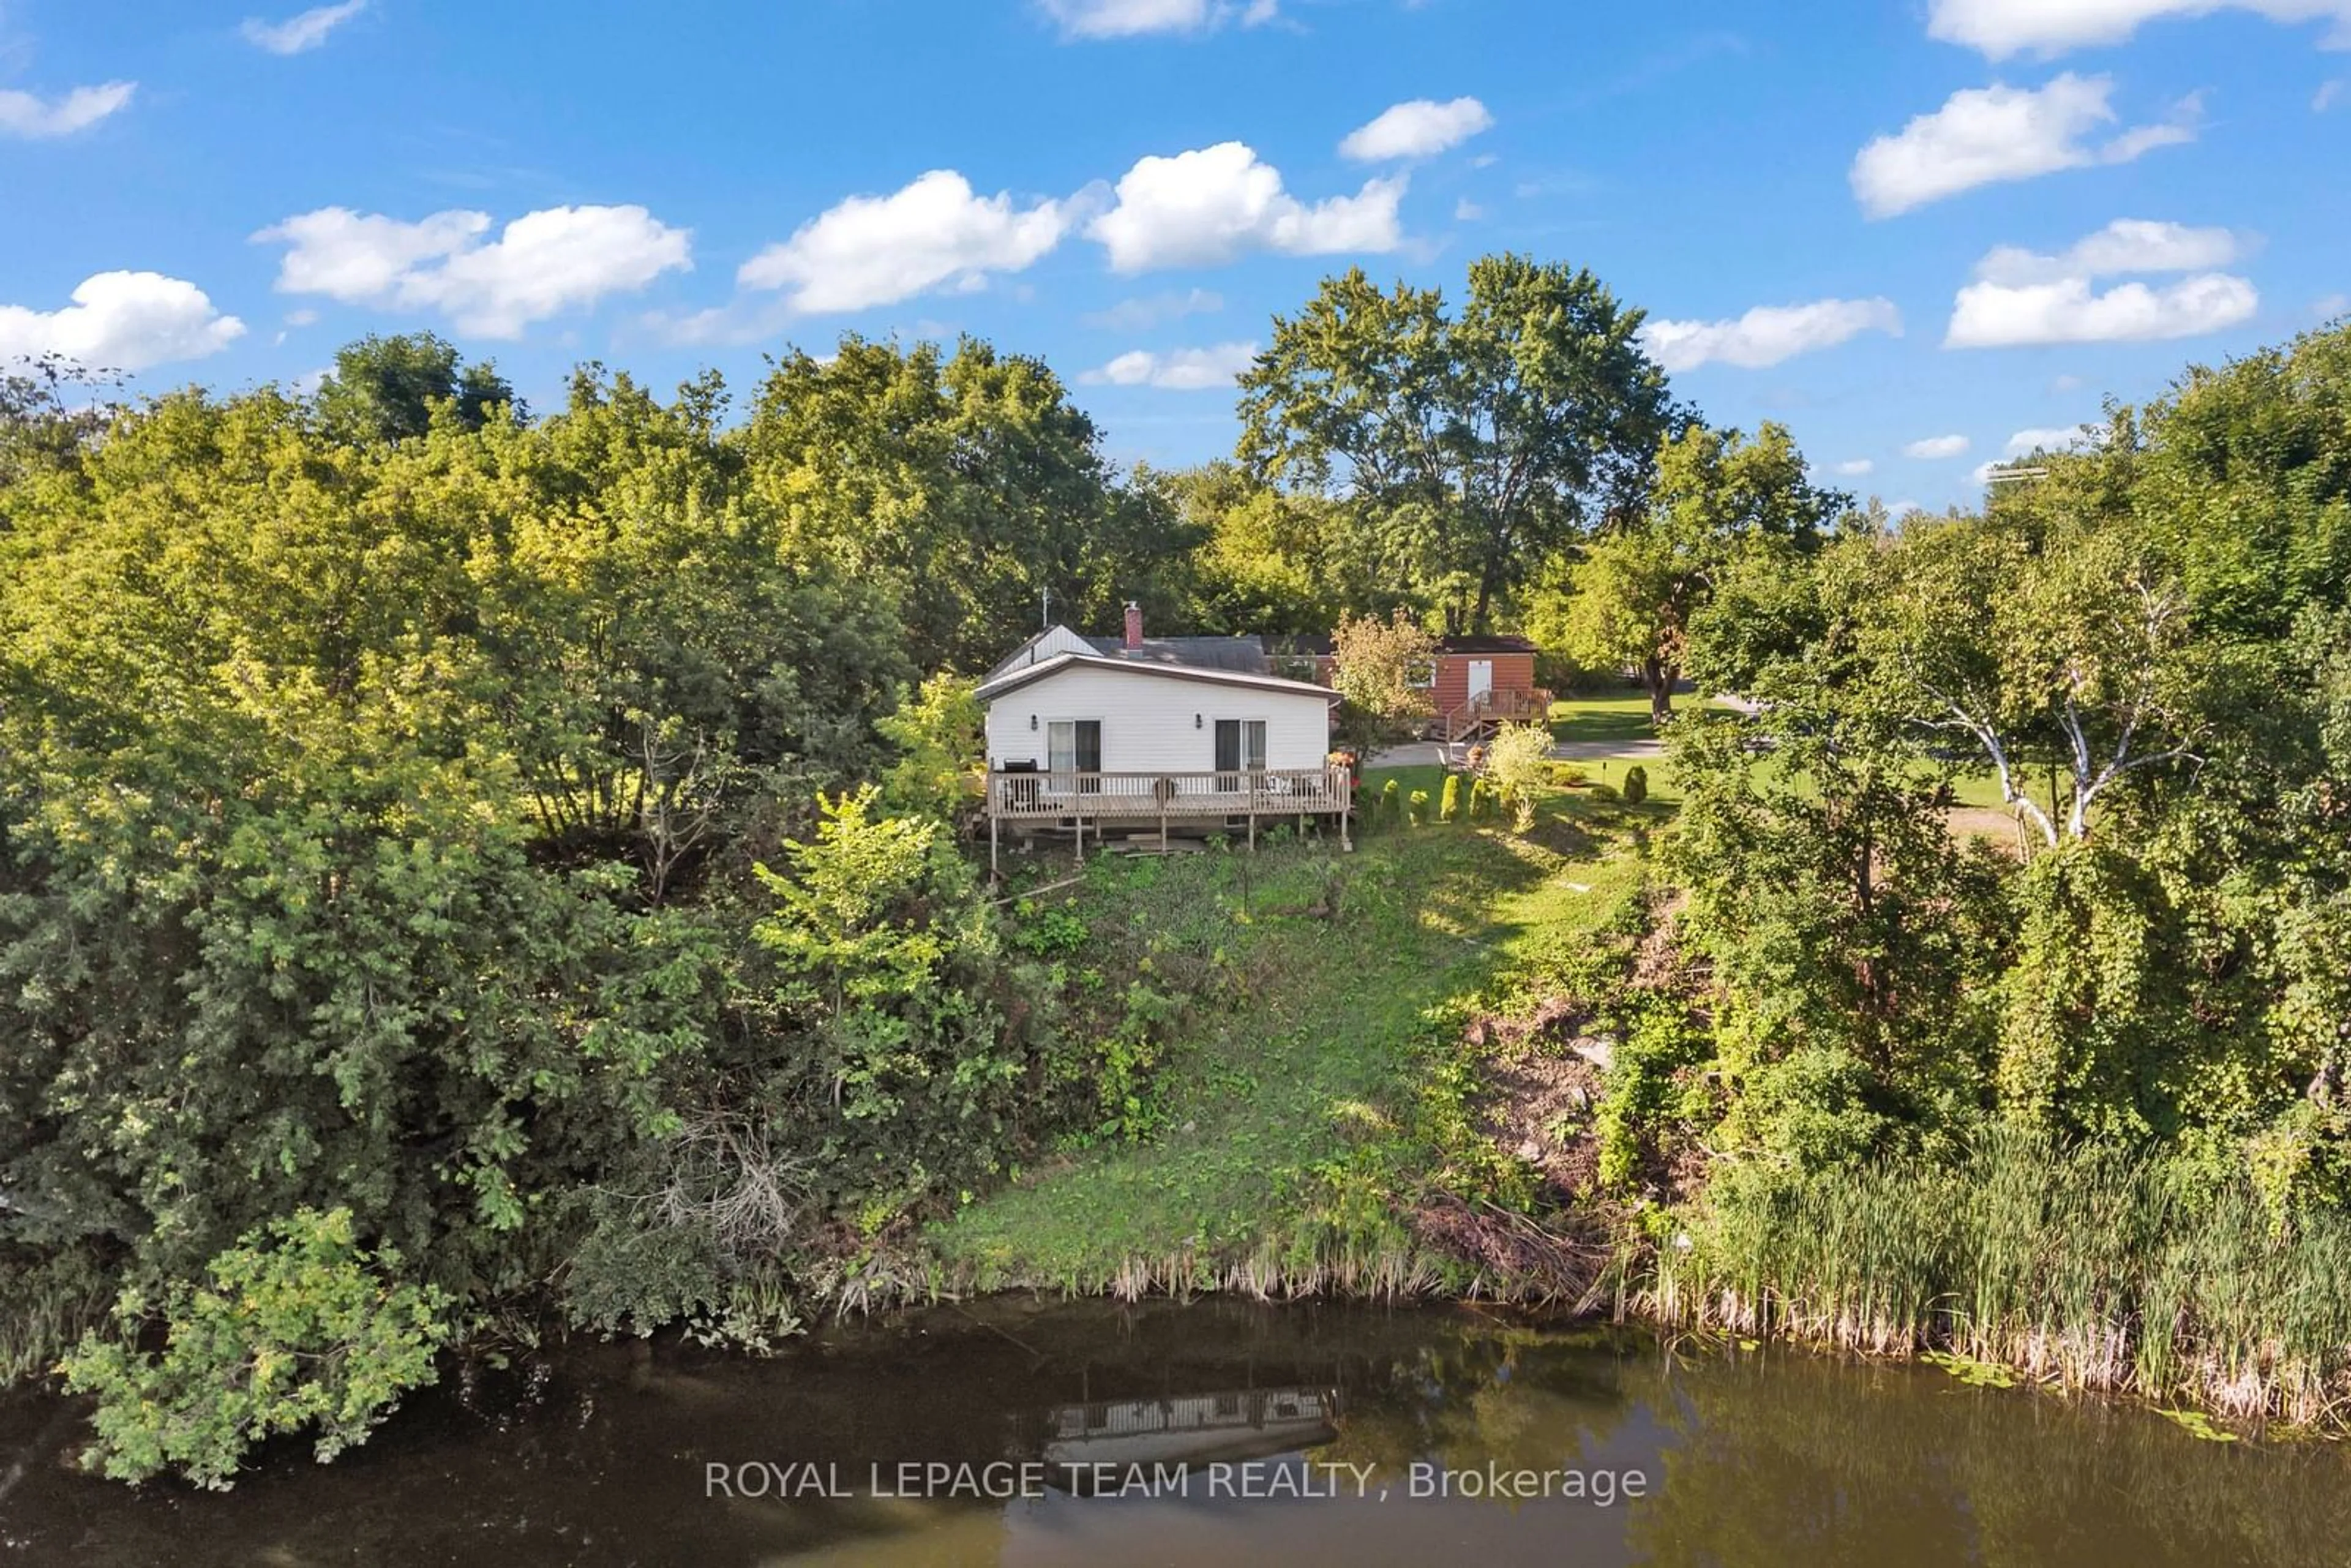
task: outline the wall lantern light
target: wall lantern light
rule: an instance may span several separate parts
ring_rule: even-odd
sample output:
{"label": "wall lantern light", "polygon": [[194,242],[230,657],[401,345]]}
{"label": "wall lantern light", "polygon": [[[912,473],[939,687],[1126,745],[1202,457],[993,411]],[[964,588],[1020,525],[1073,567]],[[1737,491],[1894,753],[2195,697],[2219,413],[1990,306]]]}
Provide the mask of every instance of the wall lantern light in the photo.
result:
{"label": "wall lantern light", "polygon": [[1196,712],[1195,720],[1196,731],[1204,727],[1202,716]]}
{"label": "wall lantern light", "polygon": [[1039,727],[1039,716],[1032,713],[1029,718],[1029,727],[1032,732],[1036,731]]}

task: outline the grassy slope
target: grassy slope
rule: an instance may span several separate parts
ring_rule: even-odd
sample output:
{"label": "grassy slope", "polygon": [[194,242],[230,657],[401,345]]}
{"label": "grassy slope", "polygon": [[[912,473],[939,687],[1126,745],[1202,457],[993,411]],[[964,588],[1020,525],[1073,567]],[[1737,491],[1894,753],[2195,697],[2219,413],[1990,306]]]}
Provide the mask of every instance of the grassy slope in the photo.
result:
{"label": "grassy slope", "polygon": [[[1374,831],[1342,864],[1350,881],[1337,922],[1289,914],[1317,897],[1323,852],[1298,845],[1260,854],[1097,862],[1074,906],[1087,915],[1123,915],[1147,928],[1223,946],[1241,994],[1189,1018],[1157,1075],[1158,1131],[1140,1143],[1111,1142],[1076,1150],[974,1204],[930,1234],[931,1249],[953,1272],[978,1285],[1099,1289],[1173,1259],[1235,1260],[1297,1239],[1328,1195],[1321,1174],[1370,1144],[1401,1183],[1442,1162],[1447,1151],[1410,1148],[1410,1103],[1437,1055],[1428,1049],[1432,1009],[1495,991],[1555,946],[1573,946],[1606,923],[1645,880],[1646,826],[1667,819],[1680,803],[1670,762],[1645,756],[1651,797],[1640,812],[1621,811],[1573,790],[1546,800],[1540,827],[1527,837],[1457,826]],[[1632,744],[1650,737],[1646,697],[1562,701],[1552,712],[1555,734]],[[1443,771],[1428,766],[1372,773],[1375,791],[1389,777],[1437,799]],[[1621,756],[1580,764],[1595,782],[1619,783],[1631,759]]]}
{"label": "grassy slope", "polygon": [[[1548,800],[1536,830],[1525,836],[1459,826],[1381,830],[1343,863],[1349,879],[1337,921],[1266,912],[1311,899],[1319,853],[1296,847],[1259,855],[1135,862],[1096,877],[1122,883],[1088,897],[1144,897],[1170,924],[1212,918],[1228,924],[1241,994],[1194,1019],[1159,1076],[1163,1130],[1150,1140],[1087,1149],[968,1207],[930,1238],[946,1265],[978,1284],[1096,1289],[1176,1258],[1232,1260],[1289,1244],[1303,1231],[1323,1191],[1318,1172],[1366,1143],[1389,1145],[1383,1157],[1426,1166],[1442,1152],[1395,1146],[1428,1058],[1432,1008],[1485,992],[1551,947],[1598,928],[1641,886],[1646,862],[1632,829],[1664,815],[1661,806],[1595,832],[1603,809],[1580,797]],[[1241,919],[1243,871],[1255,916]]]}

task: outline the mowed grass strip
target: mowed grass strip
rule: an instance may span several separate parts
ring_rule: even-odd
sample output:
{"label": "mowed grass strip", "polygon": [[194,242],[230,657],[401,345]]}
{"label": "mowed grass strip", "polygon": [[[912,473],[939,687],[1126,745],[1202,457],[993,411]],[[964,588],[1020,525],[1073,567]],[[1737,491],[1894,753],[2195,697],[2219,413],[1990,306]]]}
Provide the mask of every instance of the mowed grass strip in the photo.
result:
{"label": "mowed grass strip", "polygon": [[1317,1168],[1363,1141],[1392,1141],[1426,1057],[1434,1013],[1450,1000],[1485,994],[1514,969],[1602,925],[1641,884],[1646,868],[1634,834],[1593,826],[1605,814],[1573,794],[1548,798],[1531,834],[1458,825],[1376,826],[1338,864],[1343,879],[1335,918],[1301,913],[1328,884],[1328,849],[1290,844],[1250,858],[1245,852],[1125,862],[1086,898],[1144,899],[1170,928],[1224,923],[1238,995],[1196,1016],[1158,1071],[1159,1132],[1141,1143],[1112,1142],[1076,1152],[964,1209],[928,1238],[940,1262],[975,1286],[1099,1290],[1174,1258],[1235,1260],[1285,1243],[1309,1219]]}

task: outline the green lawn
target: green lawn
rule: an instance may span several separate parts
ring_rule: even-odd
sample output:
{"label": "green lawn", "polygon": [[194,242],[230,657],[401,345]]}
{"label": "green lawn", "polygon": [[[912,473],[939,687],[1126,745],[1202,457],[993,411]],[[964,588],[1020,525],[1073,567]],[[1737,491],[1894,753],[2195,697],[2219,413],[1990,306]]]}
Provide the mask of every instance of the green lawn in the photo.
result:
{"label": "green lawn", "polygon": [[[1157,1134],[1074,1151],[936,1227],[928,1239],[948,1270],[977,1286],[1100,1289],[1144,1275],[1165,1281],[1171,1267],[1198,1271],[1298,1245],[1301,1236],[1328,1228],[1332,1170],[1369,1145],[1409,1164],[1417,1156],[1396,1144],[1431,1059],[1441,1051],[1446,1004],[1487,992],[1561,944],[1572,946],[1610,921],[1644,881],[1643,832],[1665,810],[1625,812],[1571,793],[1545,800],[1536,828],[1525,836],[1458,825],[1373,829],[1338,865],[1344,881],[1335,920],[1296,913],[1327,880],[1332,857],[1310,847],[1127,862],[1098,876],[1116,882],[1086,896],[1148,899],[1155,921],[1224,923],[1238,992],[1190,1021],[1159,1072]],[[1409,787],[1429,788],[1437,768],[1398,770]]]}
{"label": "green lawn", "polygon": [[1620,696],[1582,697],[1554,701],[1550,707],[1549,723],[1554,741],[1566,743],[1623,744],[1655,740],[1657,737],[1651,724],[1650,701],[1645,694]]}
{"label": "green lawn", "polygon": [[[1617,747],[1624,750],[1583,763],[1594,781],[1620,785],[1625,768],[1631,761],[1640,761],[1647,771],[1652,799],[1677,804],[1678,796],[1670,762],[1630,753],[1635,745],[1658,738],[1650,723],[1649,701],[1644,693],[1554,700],[1550,710],[1549,724],[1554,741]],[[1996,776],[1989,768],[1962,771],[1954,781],[1957,801],[1963,808],[2004,811]],[[1685,695],[1676,698],[1676,714],[1683,713],[1698,699]],[[1758,771],[1768,774],[1776,765],[1768,755],[1759,759]]]}

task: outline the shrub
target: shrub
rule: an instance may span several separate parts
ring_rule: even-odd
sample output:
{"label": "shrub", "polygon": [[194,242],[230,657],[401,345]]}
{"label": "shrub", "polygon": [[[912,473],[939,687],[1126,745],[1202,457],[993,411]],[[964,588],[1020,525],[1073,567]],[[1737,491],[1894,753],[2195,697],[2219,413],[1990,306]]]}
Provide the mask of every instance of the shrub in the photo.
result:
{"label": "shrub", "polygon": [[1460,779],[1459,775],[1447,775],[1444,782],[1438,811],[1438,819],[1441,822],[1451,823],[1459,821],[1461,816]]}
{"label": "shrub", "polygon": [[1604,782],[1593,785],[1590,791],[1592,798],[1602,802],[1614,803],[1621,799],[1618,789]]}
{"label": "shrub", "polygon": [[1621,791],[1624,801],[1631,805],[1639,805],[1646,800],[1647,792],[1647,779],[1645,767],[1636,764],[1626,771]]}
{"label": "shrub", "polygon": [[1415,827],[1424,825],[1427,819],[1430,798],[1426,790],[1416,789],[1409,796],[1407,806],[1408,822]]}
{"label": "shrub", "polygon": [[1705,1062],[1710,1042],[1686,1013],[1669,1002],[1651,1001],[1640,1008],[1611,1061],[1595,1125],[1598,1141],[1598,1178],[1604,1188],[1621,1189],[1633,1181],[1670,1125],[1678,1121],[1694,1121],[1704,1114],[1703,1103],[1693,1103],[1681,1083],[1681,1071]]}
{"label": "shrub", "polygon": [[[69,1390],[98,1396],[93,1423],[99,1438],[84,1460],[110,1478],[138,1482],[173,1468],[199,1485],[226,1490],[246,1448],[270,1437],[317,1426],[316,1455],[322,1463],[360,1442],[409,1390],[434,1382],[434,1357],[451,1333],[448,1296],[435,1287],[396,1282],[402,1260],[391,1247],[371,1255],[356,1246],[351,1211],[340,1207],[325,1213],[307,1208],[246,1236],[207,1264],[208,1285],[174,1283],[163,1301],[168,1339],[160,1358],[151,1358],[130,1344],[88,1333],[62,1367]],[[149,1304],[132,1291],[115,1309],[126,1340],[135,1337]]]}
{"label": "shrub", "polygon": [[976,682],[943,674],[928,677],[915,693],[900,689],[896,712],[876,718],[875,730],[900,748],[901,758],[883,774],[880,798],[891,810],[953,821],[975,806],[976,775],[985,755],[983,708],[975,695]]}
{"label": "shrub", "polygon": [[1468,819],[1473,822],[1485,821],[1490,813],[1491,804],[1489,789],[1485,778],[1474,778],[1470,789],[1468,809]]}
{"label": "shrub", "polygon": [[1505,725],[1496,735],[1489,751],[1489,771],[1501,791],[1501,799],[1514,812],[1517,830],[1524,831],[1533,825],[1537,790],[1548,782],[1549,755],[1552,738],[1547,729],[1536,725]]}
{"label": "shrub", "polygon": [[1400,820],[1402,804],[1399,780],[1393,778],[1387,780],[1381,793],[1379,817],[1381,821],[1393,823]]}
{"label": "shrub", "polygon": [[1583,785],[1588,778],[1587,769],[1578,763],[1554,762],[1548,765],[1546,775],[1552,784],[1562,789]]}

